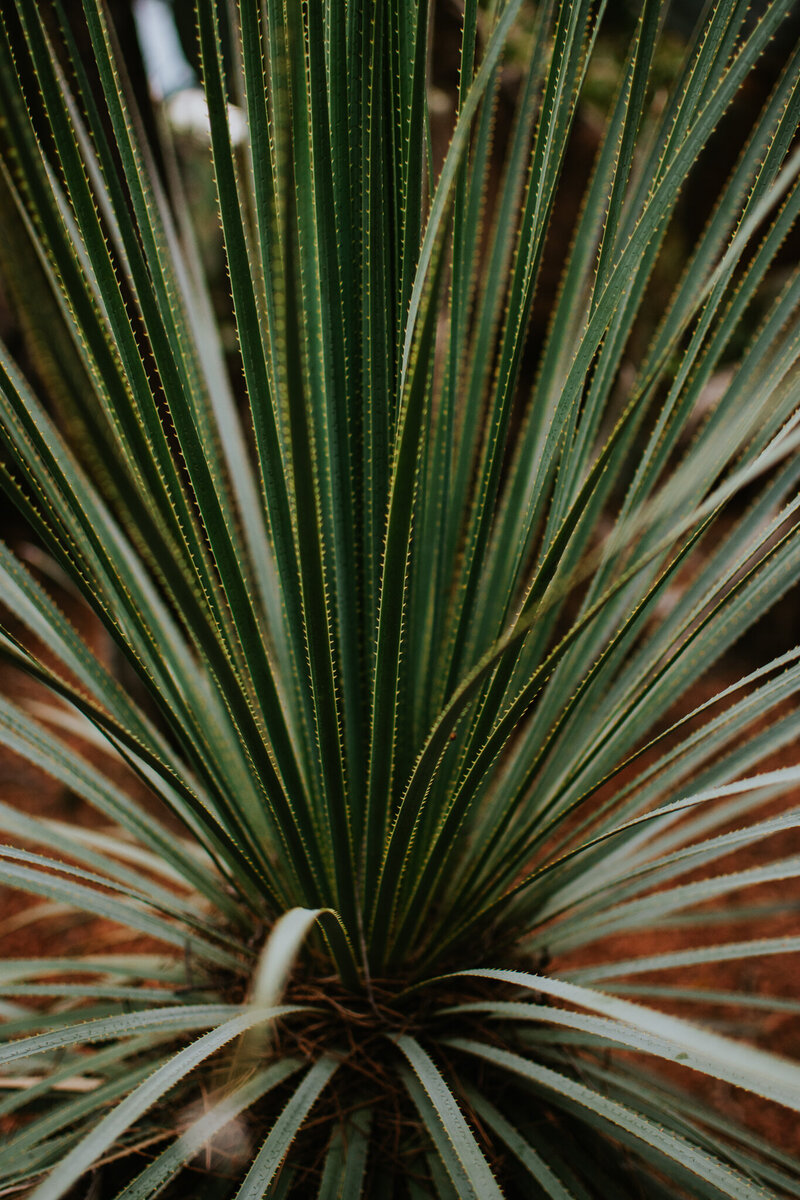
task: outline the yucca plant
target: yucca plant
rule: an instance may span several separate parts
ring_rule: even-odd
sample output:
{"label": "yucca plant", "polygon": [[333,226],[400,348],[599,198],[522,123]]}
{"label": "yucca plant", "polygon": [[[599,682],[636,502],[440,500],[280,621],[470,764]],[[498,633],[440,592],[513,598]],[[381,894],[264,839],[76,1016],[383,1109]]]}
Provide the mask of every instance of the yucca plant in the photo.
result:
{"label": "yucca plant", "polygon": [[[24,335],[19,354],[0,351],[1,481],[22,515],[35,560],[1,546],[2,659],[37,682],[0,706],[0,740],[95,809],[96,823],[56,821],[0,804],[0,882],[32,896],[27,929],[67,931],[63,955],[2,961],[1,1195],[311,1197],[327,1200],[800,1196],[800,1173],[789,1151],[736,1120],[726,1085],[800,1111],[800,1067],[743,1039],[763,1016],[799,1014],[779,957],[800,950],[787,896],[800,872],[790,747],[797,738],[800,650],[694,687],[799,577],[800,271],[777,257],[800,211],[800,50],[787,51],[727,179],[717,180],[702,234],[682,257],[674,218],[693,164],[783,26],[787,4],[718,0],[706,7],[669,88],[651,83],[667,13],[661,0],[641,4],[567,254],[550,218],[566,203],[561,171],[605,19],[605,0],[465,0],[450,145],[433,138],[429,78],[437,31],[426,0],[196,0],[197,43],[208,125],[203,157],[218,205],[228,277],[207,279],[184,186],[186,157],[161,107],[142,125],[102,0],[85,0],[77,23],[48,1],[6,5],[0,49],[4,285]],[[769,965],[768,989],[715,971],[750,958]],[[561,285],[551,296],[542,265],[562,256]],[[515,89],[517,115],[507,131],[495,114]],[[106,636],[87,644],[88,613]]]}

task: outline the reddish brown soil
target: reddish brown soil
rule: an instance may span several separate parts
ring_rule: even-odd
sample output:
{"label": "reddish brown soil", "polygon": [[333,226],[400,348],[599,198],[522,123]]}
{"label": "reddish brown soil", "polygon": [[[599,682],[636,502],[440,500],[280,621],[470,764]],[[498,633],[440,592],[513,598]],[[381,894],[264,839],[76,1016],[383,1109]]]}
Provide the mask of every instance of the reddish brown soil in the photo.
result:
{"label": "reddish brown soil", "polygon": [[[721,943],[765,937],[797,936],[800,926],[800,881],[793,879],[743,889],[695,911],[713,912],[731,904],[773,906],[781,911],[765,920],[714,923],[699,931],[689,926],[629,932],[608,938],[549,964],[550,971],[651,955]],[[637,975],[632,983],[748,993],[800,1001],[800,954],[780,954]],[[800,1126],[795,1113],[727,1084],[708,1080],[688,1070],[658,1062],[658,1069],[727,1115],[747,1125],[790,1153],[800,1154]],[[652,1003],[685,1019],[708,1024],[733,1037],[741,1037],[775,1053],[800,1060],[800,1015],[775,1013],[720,1004],[702,1005],[659,998]],[[704,875],[730,873],[800,852],[800,829],[793,829],[726,856],[707,869],[683,877],[677,882],[689,882]],[[684,713],[707,701],[753,666],[736,671],[723,667],[697,684],[679,707]],[[798,765],[798,747],[790,746],[760,763],[752,773]],[[751,820],[759,820],[785,811],[800,800],[800,794],[784,796],[756,810]],[[637,770],[657,756],[647,752],[637,764]],[[747,822],[741,819],[728,828],[737,828]]]}

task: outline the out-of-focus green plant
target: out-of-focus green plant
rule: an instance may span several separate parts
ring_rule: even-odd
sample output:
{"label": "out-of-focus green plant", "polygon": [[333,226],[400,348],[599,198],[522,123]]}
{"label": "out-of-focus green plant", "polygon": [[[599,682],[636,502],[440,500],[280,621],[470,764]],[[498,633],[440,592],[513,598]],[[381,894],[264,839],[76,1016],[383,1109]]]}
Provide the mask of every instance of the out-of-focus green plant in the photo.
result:
{"label": "out-of-focus green plant", "polygon": [[[77,909],[144,941],[44,958],[3,961],[0,1117],[23,1116],[0,1149],[3,1196],[31,1187],[34,1200],[68,1195],[92,1171],[97,1195],[374,1198],[798,1197],[797,1164],[708,1104],[720,1082],[800,1110],[800,1067],[691,1018],[709,1011],[797,1013],[779,988],[781,955],[800,950],[800,937],[773,936],[756,885],[797,879],[800,861],[780,848],[800,819],[789,799],[800,768],[758,769],[797,737],[800,650],[790,650],[692,708],[691,686],[800,576],[799,272],[775,290],[771,266],[800,210],[798,50],[791,54],[752,128],[647,343],[637,324],[688,173],[785,18],[785,3],[769,3],[754,22],[740,0],[710,4],[668,96],[648,85],[665,5],[644,0],[563,269],[541,345],[527,337],[568,140],[605,6],[602,0],[551,0],[539,6],[497,187],[495,100],[521,0],[465,5],[453,139],[439,168],[429,146],[429,5],[391,0],[197,0],[196,17],[213,170],[238,344],[225,356],[168,127],[157,154],[144,142],[101,0],[83,0],[93,62],[82,61],[57,4],[17,0],[0,41],[5,280],[23,328],[36,385],[0,352],[1,479],[35,536],[105,628],[126,671],[118,677],[92,652],[39,579],[9,548],[0,549],[4,657],[53,693],[45,713],[2,700],[0,739],[97,810],[97,829],[46,820],[0,804],[0,882],[51,903],[39,920]],[[709,988],[708,967],[755,956],[776,964],[774,995]],[[653,936],[677,928],[690,948],[653,950]],[[230,103],[246,114],[247,137],[233,145]],[[727,347],[746,343],[735,371]]]}

